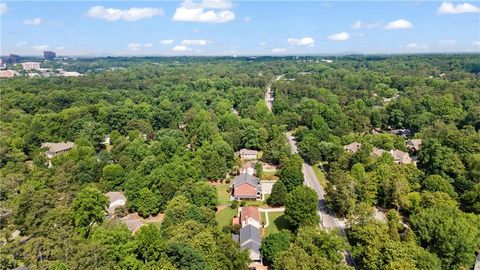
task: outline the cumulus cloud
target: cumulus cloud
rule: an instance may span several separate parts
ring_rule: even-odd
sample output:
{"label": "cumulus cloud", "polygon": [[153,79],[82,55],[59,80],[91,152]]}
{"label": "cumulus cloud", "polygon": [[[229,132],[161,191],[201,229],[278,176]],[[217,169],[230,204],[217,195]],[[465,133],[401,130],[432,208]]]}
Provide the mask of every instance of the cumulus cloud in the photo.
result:
{"label": "cumulus cloud", "polygon": [[382,23],[380,22],[363,22],[359,20],[357,21],[351,25],[352,29],[358,30],[361,29],[367,29],[379,27]]}
{"label": "cumulus cloud", "polygon": [[111,8],[106,8],[102,6],[96,6],[89,9],[87,13],[88,17],[99,19],[103,19],[109,21],[125,20],[128,21],[135,21],[156,16],[163,16],[163,10],[156,8],[132,8],[123,10],[119,9]]}
{"label": "cumulus cloud", "polygon": [[273,53],[284,53],[288,50],[285,48],[274,48],[270,51]]}
{"label": "cumulus cloud", "polygon": [[186,46],[204,46],[208,44],[209,42],[208,40],[202,39],[186,39],[188,40],[184,40],[179,44]]}
{"label": "cumulus cloud", "polygon": [[151,43],[147,43],[143,45],[145,46],[143,47],[149,48],[153,46],[153,44]]}
{"label": "cumulus cloud", "polygon": [[177,8],[175,13],[172,19],[174,21],[193,22],[212,23],[223,23],[231,21],[235,19],[235,15],[233,11],[230,10],[233,6],[230,0],[204,0],[199,3],[194,2],[190,0],[185,0],[179,8]]}
{"label": "cumulus cloud", "polygon": [[287,41],[290,45],[309,46],[313,46],[315,42],[315,41],[313,38],[309,37],[306,37],[298,39],[296,38],[288,38]]}
{"label": "cumulus cloud", "polygon": [[164,40],[161,40],[159,43],[162,45],[168,45],[173,44],[174,40],[172,39],[168,39]]}
{"label": "cumulus cloud", "polygon": [[25,41],[20,41],[22,42],[19,42],[15,45],[19,46],[23,46],[27,44],[29,42]]}
{"label": "cumulus cloud", "polygon": [[42,51],[47,49],[50,47],[47,45],[40,45],[36,46],[33,46],[32,48],[37,51]]}
{"label": "cumulus cloud", "polygon": [[6,3],[0,3],[0,14],[4,14],[6,13],[8,9]]}
{"label": "cumulus cloud", "polygon": [[172,50],[176,52],[184,52],[192,50],[188,47],[183,45],[178,45],[174,47],[173,48]]}
{"label": "cumulus cloud", "polygon": [[131,51],[135,52],[141,49],[139,48],[142,47],[142,44],[138,43],[131,43],[127,45],[128,49]]}
{"label": "cumulus cloud", "polygon": [[421,42],[419,43],[409,43],[405,46],[407,49],[416,50],[425,50],[429,48],[428,44],[426,44]]}
{"label": "cumulus cloud", "polygon": [[406,20],[402,19],[397,19],[399,20],[392,21],[388,23],[385,27],[385,29],[389,30],[402,29],[408,29],[413,27],[413,24],[410,22]]}
{"label": "cumulus cloud", "polygon": [[443,2],[437,10],[438,14],[451,14],[472,13],[479,13],[480,11],[480,7],[478,7],[469,3],[460,3],[456,5],[452,4],[454,3]]}
{"label": "cumulus cloud", "polygon": [[346,32],[340,32],[342,33],[338,33],[328,36],[327,39],[334,41],[345,41],[349,39],[350,37],[350,35]]}
{"label": "cumulus cloud", "polygon": [[23,22],[23,24],[27,25],[31,25],[35,26],[39,25],[44,21],[40,18],[35,18],[31,19],[25,19]]}

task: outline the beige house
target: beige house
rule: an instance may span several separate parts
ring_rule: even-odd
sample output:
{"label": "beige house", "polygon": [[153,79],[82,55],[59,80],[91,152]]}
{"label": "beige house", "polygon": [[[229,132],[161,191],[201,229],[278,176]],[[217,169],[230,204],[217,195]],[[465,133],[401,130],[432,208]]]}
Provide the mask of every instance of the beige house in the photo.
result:
{"label": "beige house", "polygon": [[418,152],[421,148],[422,144],[422,140],[420,139],[411,139],[406,142],[407,148],[415,152]]}
{"label": "beige house", "polygon": [[72,142],[65,142],[55,143],[45,142],[47,143],[42,143],[41,148],[47,148],[46,155],[48,159],[51,159],[56,156],[60,154],[64,153],[68,151],[74,147],[74,143]]}
{"label": "beige house", "polygon": [[357,142],[353,142],[343,147],[345,151],[353,153],[355,153],[361,148],[362,144]]}
{"label": "beige house", "polygon": [[242,149],[239,151],[239,155],[242,160],[252,160],[257,159],[258,151],[254,150],[246,149]]}
{"label": "beige house", "polygon": [[390,152],[394,159],[394,162],[398,164],[408,164],[412,163],[413,160],[412,159],[409,155],[409,154],[400,150],[396,149],[395,150],[391,150]]}

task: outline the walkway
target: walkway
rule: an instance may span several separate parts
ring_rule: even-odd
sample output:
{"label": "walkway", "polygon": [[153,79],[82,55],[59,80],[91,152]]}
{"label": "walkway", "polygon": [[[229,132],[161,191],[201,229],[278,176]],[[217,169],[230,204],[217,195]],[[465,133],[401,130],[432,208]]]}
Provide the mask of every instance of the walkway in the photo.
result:
{"label": "walkway", "polygon": [[285,211],[285,207],[280,207],[276,208],[258,208],[259,212],[262,213],[262,212],[265,213],[265,221],[264,228],[268,227],[269,225],[269,220],[268,213],[277,212],[283,212]]}

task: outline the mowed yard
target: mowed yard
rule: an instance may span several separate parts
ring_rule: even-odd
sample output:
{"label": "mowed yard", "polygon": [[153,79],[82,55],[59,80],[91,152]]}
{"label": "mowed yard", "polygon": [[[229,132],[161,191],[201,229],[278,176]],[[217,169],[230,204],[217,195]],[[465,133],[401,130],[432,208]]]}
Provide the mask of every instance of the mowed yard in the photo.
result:
{"label": "mowed yard", "polygon": [[217,212],[215,218],[218,224],[221,228],[225,226],[233,224],[232,223],[232,219],[237,213],[238,209],[233,209],[228,206],[228,207],[225,208]]}
{"label": "mowed yard", "polygon": [[285,221],[283,212],[273,212],[267,213],[263,212],[261,213],[263,222],[266,226],[266,215],[268,214],[269,221],[269,225],[266,227],[264,227],[264,237],[268,236],[269,234],[277,232],[284,229],[288,229],[288,223]]}

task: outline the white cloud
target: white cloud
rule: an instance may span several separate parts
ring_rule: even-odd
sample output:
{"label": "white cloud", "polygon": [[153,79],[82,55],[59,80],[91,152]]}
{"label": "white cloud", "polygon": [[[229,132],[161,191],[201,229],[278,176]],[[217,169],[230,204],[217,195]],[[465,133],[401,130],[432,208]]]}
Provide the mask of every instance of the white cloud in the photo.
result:
{"label": "white cloud", "polygon": [[438,14],[451,14],[472,13],[479,13],[480,11],[480,7],[478,7],[469,3],[460,3],[456,5],[447,2],[443,2],[441,5],[437,10]]}
{"label": "white cloud", "polygon": [[153,46],[153,44],[151,43],[147,43],[143,45],[145,46],[143,47],[149,48]]}
{"label": "white cloud", "polygon": [[273,53],[285,53],[287,50],[288,49],[282,48],[275,48],[270,51]]}
{"label": "white cloud", "polygon": [[168,45],[173,44],[174,40],[172,39],[168,39],[164,40],[161,40],[159,43],[162,45]]}
{"label": "white cloud", "polygon": [[23,22],[23,24],[28,25],[32,25],[37,26],[35,25],[39,25],[44,21],[40,18],[34,18],[32,19],[25,19]]}
{"label": "white cloud", "polygon": [[419,43],[409,43],[405,46],[407,49],[416,50],[425,50],[429,48],[428,44],[421,42]]}
{"label": "white cloud", "polygon": [[176,52],[184,52],[192,50],[189,47],[181,45],[178,45],[174,47],[173,48],[172,50]]}
{"label": "white cloud", "polygon": [[454,40],[439,40],[438,43],[442,45],[451,45],[456,44],[456,41]]}
{"label": "white cloud", "polygon": [[327,39],[334,41],[345,41],[349,39],[350,37],[350,35],[346,32],[340,32],[342,33],[338,33],[328,36]]}
{"label": "white cloud", "polygon": [[186,46],[204,46],[208,44],[209,42],[208,40],[202,39],[186,39],[188,40],[184,40],[179,44]]}
{"label": "white cloud", "polygon": [[288,38],[287,41],[290,45],[310,46],[312,46],[315,44],[315,40],[313,38],[309,37],[305,37],[300,39],[294,38]]}
{"label": "white cloud", "polygon": [[131,43],[127,45],[128,49],[132,51],[137,51],[141,48],[142,44],[138,43]]}
{"label": "white cloud", "polygon": [[480,41],[477,41],[473,43],[474,45],[479,46],[480,46]]}
{"label": "white cloud", "polygon": [[174,21],[193,22],[214,23],[223,23],[231,21],[235,19],[235,15],[233,11],[230,10],[233,6],[230,0],[204,0],[199,3],[194,2],[190,0],[186,0],[182,3],[181,7],[177,8],[175,13],[172,19]]}
{"label": "white cloud", "polygon": [[109,21],[125,20],[128,21],[136,21],[141,19],[150,18],[156,16],[163,16],[163,10],[156,8],[132,8],[123,10],[119,9],[110,8],[106,8],[102,6],[96,6],[88,9],[87,15],[92,18],[103,19]]}
{"label": "white cloud", "polygon": [[40,45],[32,47],[34,50],[38,51],[42,51],[47,49],[50,47],[47,45]]}
{"label": "white cloud", "polygon": [[259,45],[259,46],[263,46],[267,45],[267,42],[263,41],[264,42],[260,42]]}
{"label": "white cloud", "polygon": [[19,46],[23,46],[27,44],[29,42],[25,41],[20,41],[22,42],[19,42],[15,45]]}
{"label": "white cloud", "polygon": [[380,22],[363,22],[359,20],[353,24],[352,23],[351,28],[357,30],[362,29],[366,29],[375,28],[381,26],[382,23]]}
{"label": "white cloud", "polygon": [[413,24],[410,22],[406,20],[402,19],[397,19],[399,20],[392,21],[385,26],[385,29],[389,30],[402,29],[408,29],[413,27]]}
{"label": "white cloud", "polygon": [[57,46],[59,47],[55,47],[55,50],[62,51],[66,48],[62,46]]}
{"label": "white cloud", "polygon": [[4,14],[6,13],[8,9],[6,3],[0,3],[0,14]]}

